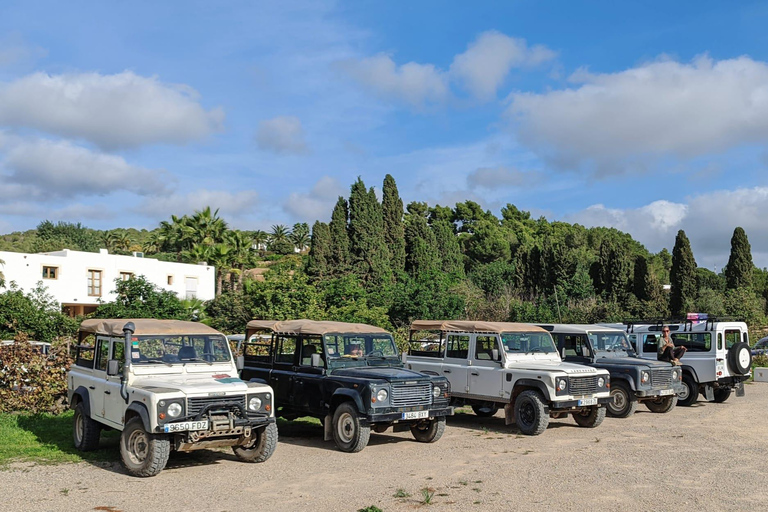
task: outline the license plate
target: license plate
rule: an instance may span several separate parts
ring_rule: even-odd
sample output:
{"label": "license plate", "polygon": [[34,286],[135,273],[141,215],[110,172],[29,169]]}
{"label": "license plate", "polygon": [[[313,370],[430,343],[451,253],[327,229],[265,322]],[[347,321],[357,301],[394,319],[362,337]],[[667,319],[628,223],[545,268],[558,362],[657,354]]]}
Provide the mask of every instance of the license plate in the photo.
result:
{"label": "license plate", "polygon": [[402,420],[423,419],[429,417],[429,413],[428,409],[423,411],[419,411],[407,412],[402,413]]}
{"label": "license plate", "polygon": [[674,394],[674,390],[672,389],[664,389],[666,390],[661,390],[659,394],[661,396],[672,395]]}
{"label": "license plate", "polygon": [[584,398],[586,399],[582,399],[578,400],[578,406],[586,406],[597,405],[598,401],[597,398]]}
{"label": "license plate", "polygon": [[209,422],[206,420],[202,421],[191,421],[175,423],[168,424],[164,425],[164,432],[168,433],[195,430],[207,430],[209,426]]}

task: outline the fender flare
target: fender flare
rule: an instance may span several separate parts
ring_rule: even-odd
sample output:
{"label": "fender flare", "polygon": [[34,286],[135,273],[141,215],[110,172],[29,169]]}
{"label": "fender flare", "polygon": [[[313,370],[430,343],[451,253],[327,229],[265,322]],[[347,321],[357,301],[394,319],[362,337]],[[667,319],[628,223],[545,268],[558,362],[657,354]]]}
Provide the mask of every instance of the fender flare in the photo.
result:
{"label": "fender flare", "polygon": [[89,391],[85,386],[79,386],[73,393],[72,398],[72,402],[74,402],[74,396],[80,396],[80,401],[84,406],[85,412],[90,418],[91,414],[90,400]]}
{"label": "fender flare", "polygon": [[359,392],[346,388],[339,388],[332,394],[331,401],[332,410],[336,408],[339,403],[350,400],[355,404],[359,413],[366,414],[366,412]]}
{"label": "fender flare", "polygon": [[549,392],[549,391],[544,383],[538,380],[530,379],[518,379],[514,384],[512,395],[515,396],[514,389],[520,386],[533,387],[541,391],[547,401],[549,402],[553,401]]}
{"label": "fender flare", "polygon": [[611,378],[611,384],[617,381],[621,381],[627,384],[629,388],[632,392],[636,392],[637,390],[635,383],[635,380],[628,375],[624,374],[620,374],[615,376],[612,373]]}
{"label": "fender flare", "polygon": [[126,410],[125,415],[126,419],[132,411],[137,414],[141,418],[144,428],[145,432],[153,432],[150,430],[151,424],[148,411],[145,405],[137,402],[132,402]]}
{"label": "fender flare", "polygon": [[691,374],[697,384],[701,383],[697,373],[696,372],[694,368],[688,365],[683,364],[681,367],[682,368],[683,374],[687,373]]}
{"label": "fender flare", "polygon": [[262,384],[266,385],[270,385],[269,384],[265,379],[259,378],[252,378],[247,382],[253,382]]}

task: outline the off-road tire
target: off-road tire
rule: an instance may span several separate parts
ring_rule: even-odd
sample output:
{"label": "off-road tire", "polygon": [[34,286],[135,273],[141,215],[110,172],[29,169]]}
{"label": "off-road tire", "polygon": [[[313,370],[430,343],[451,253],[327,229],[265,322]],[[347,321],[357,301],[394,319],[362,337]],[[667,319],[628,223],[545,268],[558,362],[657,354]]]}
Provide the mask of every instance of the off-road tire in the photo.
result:
{"label": "off-road tire", "polygon": [[524,390],[516,397],[514,408],[515,418],[515,422],[523,434],[530,435],[539,435],[547,429],[549,421],[549,416],[541,393],[535,390]]}
{"label": "off-road tire", "polygon": [[445,430],[446,424],[446,417],[439,417],[424,423],[427,427],[421,428],[422,423],[414,424],[410,429],[412,434],[417,441],[424,443],[433,443],[439,440],[442,436]]}
{"label": "off-road tire", "polygon": [[613,400],[606,404],[606,411],[607,415],[617,418],[625,418],[634,414],[638,407],[638,403],[628,385],[622,382],[613,381],[611,385],[610,395]]}
{"label": "off-road tire", "polygon": [[750,347],[747,343],[739,342],[733,345],[728,351],[727,358],[728,366],[734,374],[740,375],[744,375],[748,374],[751,368],[752,357]]}
{"label": "off-road tire", "polygon": [[270,423],[265,427],[252,430],[252,441],[246,445],[233,447],[233,451],[237,458],[243,462],[256,463],[264,462],[270,458],[275,451],[278,441],[278,429],[276,423]]}
{"label": "off-road tire", "polygon": [[714,402],[718,403],[722,403],[726,401],[730,397],[732,390],[728,387],[721,387],[714,390]]}
{"label": "off-road tire", "polygon": [[353,453],[359,452],[367,446],[370,436],[370,427],[361,424],[357,411],[351,402],[344,402],[337,407],[334,413],[332,424],[334,441],[339,449],[344,452]]}
{"label": "off-road tire", "polygon": [[645,402],[646,407],[653,413],[667,413],[674,408],[678,400],[676,395],[661,397],[651,400]]}
{"label": "off-road tire", "polygon": [[606,416],[606,408],[602,407],[592,406],[590,408],[572,413],[573,418],[580,427],[589,428],[593,428],[597,427],[602,423]]}
{"label": "off-road tire", "polygon": [[145,431],[141,418],[134,417],[127,422],[120,438],[120,453],[124,465],[130,474],[140,477],[149,477],[154,476],[161,472],[165,467],[169,457],[171,445],[169,436],[152,434]]}
{"label": "off-road tire", "polygon": [[85,405],[80,401],[75,407],[74,411],[73,432],[73,438],[75,447],[81,451],[92,451],[99,448],[99,444],[101,429],[101,424],[92,419],[85,411]]}
{"label": "off-road tire", "polygon": [[479,405],[475,404],[471,406],[474,413],[479,417],[484,417],[482,418],[490,417],[494,416],[499,410],[499,406],[495,404],[491,406],[485,405]]}
{"label": "off-road tire", "polygon": [[683,394],[678,394],[678,398],[677,405],[682,406],[690,406],[696,403],[699,393],[699,387],[692,377],[689,373],[684,373],[682,381],[683,385],[687,388],[687,395],[684,391]]}

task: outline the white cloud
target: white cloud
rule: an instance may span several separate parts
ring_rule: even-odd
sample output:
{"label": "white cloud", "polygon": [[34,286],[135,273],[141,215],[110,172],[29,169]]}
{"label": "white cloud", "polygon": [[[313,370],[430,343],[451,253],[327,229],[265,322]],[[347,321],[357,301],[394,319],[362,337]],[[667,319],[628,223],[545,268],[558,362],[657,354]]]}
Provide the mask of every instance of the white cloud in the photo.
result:
{"label": "white cloud", "polygon": [[513,93],[508,113],[517,123],[519,138],[545,158],[565,168],[588,167],[598,176],[626,172],[627,166],[643,169],[643,161],[669,156],[688,158],[720,152],[743,145],[765,143],[768,139],[768,64],[745,57],[715,61],[703,55],[688,64],[667,60],[660,60],[618,73],[594,74],[582,70],[571,75],[571,81],[582,84],[576,88],[540,93]]}
{"label": "white cloud", "polygon": [[715,191],[687,198],[681,204],[660,199],[637,209],[611,209],[601,205],[594,205],[582,211],[566,216],[565,220],[589,226],[609,226],[628,232],[652,251],[657,251],[664,247],[672,249],[677,230],[683,229],[689,238],[698,265],[721,269],[727,262],[730,249],[730,239],[736,227],[744,227],[752,246],[755,263],[760,266],[768,266],[768,225],[764,221],[765,213],[768,209],[768,186]]}
{"label": "white cloud", "polygon": [[524,39],[510,37],[499,32],[492,30],[480,34],[476,40],[470,44],[464,53],[456,55],[450,67],[450,73],[452,77],[459,81],[476,97],[482,100],[490,100],[496,97],[497,91],[513,67],[517,67],[537,65],[555,58],[557,54],[544,46],[538,45],[529,48]]}
{"label": "white cloud", "polygon": [[6,169],[5,175],[0,175],[5,183],[22,187],[29,195],[23,196],[41,199],[45,197],[63,197],[87,195],[104,195],[121,191],[128,191],[141,195],[154,195],[166,193],[165,179],[167,175],[162,171],[152,170],[128,164],[122,157],[97,152],[78,146],[66,141],[52,141],[43,139],[31,140],[16,139],[9,142],[7,138],[1,149],[5,147],[2,167]]}
{"label": "white cloud", "polygon": [[481,188],[492,190],[500,188],[529,186],[538,182],[538,177],[532,173],[519,170],[515,168],[504,166],[499,166],[495,167],[485,167],[479,168],[472,172],[467,177],[467,186],[472,189]]}
{"label": "white cloud", "polygon": [[167,217],[172,214],[176,215],[191,214],[208,206],[213,210],[219,209],[219,216],[242,216],[257,209],[259,194],[253,190],[245,190],[233,193],[219,190],[206,190],[202,189],[187,193],[175,193],[162,198],[146,198],[135,211],[142,215],[152,217]]}
{"label": "white cloud", "polygon": [[0,124],[16,127],[27,127],[70,138],[84,138],[106,149],[140,146],[144,144],[161,143],[180,144],[203,137],[221,129],[224,116],[222,109],[205,110],[200,104],[197,92],[187,86],[161,83],[156,77],[144,77],[127,71],[113,75],[102,75],[95,73],[52,75],[35,73],[8,83],[0,84]]}
{"label": "white cloud", "polygon": [[307,146],[305,141],[303,128],[301,122],[297,117],[289,116],[281,116],[272,119],[261,121],[259,124],[256,135],[256,140],[259,148],[280,154],[301,154],[307,152]]}
{"label": "white cloud", "polygon": [[336,179],[328,176],[324,176],[319,179],[308,193],[291,193],[284,203],[283,208],[286,213],[306,222],[313,222],[318,219],[330,219],[333,207],[339,196],[344,196],[347,191]]}
{"label": "white cloud", "polygon": [[446,74],[431,64],[420,64],[411,62],[398,66],[389,55],[383,54],[361,59],[350,59],[339,63],[340,67],[359,83],[384,97],[391,97],[411,104],[420,107],[430,104],[444,102],[450,95]]}

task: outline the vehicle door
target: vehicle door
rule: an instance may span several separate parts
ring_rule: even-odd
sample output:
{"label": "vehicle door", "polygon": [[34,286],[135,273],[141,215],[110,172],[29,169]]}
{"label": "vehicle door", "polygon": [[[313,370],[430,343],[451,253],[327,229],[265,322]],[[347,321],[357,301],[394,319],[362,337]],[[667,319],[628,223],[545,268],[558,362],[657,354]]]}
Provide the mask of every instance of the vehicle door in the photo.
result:
{"label": "vehicle door", "polygon": [[441,365],[442,374],[448,379],[451,385],[451,393],[457,395],[466,395],[469,391],[468,375],[469,357],[471,338],[469,334],[448,333],[446,339],[445,352],[445,356]]}
{"label": "vehicle door", "polygon": [[96,342],[96,354],[94,362],[94,371],[93,388],[91,392],[94,394],[94,401],[95,409],[90,410],[93,417],[105,418],[105,407],[107,402],[111,396],[111,391],[107,386],[107,378],[106,371],[109,358],[110,342],[109,338],[105,337],[97,337]]}
{"label": "vehicle door", "polygon": [[[324,414],[323,403],[323,377],[325,366],[325,356],[322,338],[317,337],[300,338],[299,356],[297,370],[292,376],[291,392],[293,397],[293,408],[319,415]],[[312,366],[312,354],[319,354],[321,366],[317,367]]]}
{"label": "vehicle door", "polygon": [[722,336],[716,343],[713,339],[713,332],[707,331],[673,331],[670,335],[675,347],[686,347],[687,351],[681,360],[682,365],[691,367],[700,383],[714,382],[717,371],[725,371],[725,350],[722,343]]}
{"label": "vehicle door", "polygon": [[269,383],[272,366],[272,341],[273,337],[270,335],[255,335],[244,341],[242,345],[243,367],[240,373],[241,380],[249,381],[254,378]]}
{"label": "vehicle door", "polygon": [[115,425],[122,425],[124,413],[126,406],[125,402],[120,393],[124,366],[125,363],[124,340],[115,339],[111,343],[111,355],[110,359],[118,360],[118,375],[111,376],[107,375],[106,378],[104,394],[105,400],[104,408],[106,421]]}
{"label": "vehicle door", "polygon": [[592,362],[593,354],[589,340],[586,334],[562,334],[562,348],[561,353],[565,361],[580,364],[588,364]]}
{"label": "vehicle door", "polygon": [[284,336],[275,334],[273,344],[273,368],[270,374],[269,384],[273,387],[276,403],[280,406],[291,406],[293,402],[291,386],[292,382],[292,378],[296,371],[297,365],[296,361],[298,349],[297,337],[291,336]]}
{"label": "vehicle door", "polygon": [[743,341],[747,335],[740,328],[733,326],[729,326],[724,331],[725,349],[722,355],[718,354],[717,361],[717,377],[722,377],[735,374],[735,372],[728,363],[728,357],[730,349],[737,343]]}
{"label": "vehicle door", "polygon": [[498,334],[476,334],[469,373],[469,393],[472,395],[496,398],[503,396],[503,373],[501,369],[501,349]]}

